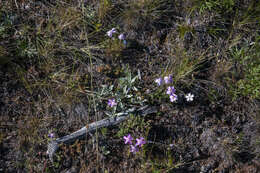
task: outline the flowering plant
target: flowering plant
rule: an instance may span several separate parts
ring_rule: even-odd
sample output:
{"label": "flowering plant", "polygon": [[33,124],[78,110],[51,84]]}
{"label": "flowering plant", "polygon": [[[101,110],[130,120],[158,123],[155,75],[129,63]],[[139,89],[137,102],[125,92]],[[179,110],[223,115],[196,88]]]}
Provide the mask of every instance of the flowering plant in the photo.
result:
{"label": "flowering plant", "polygon": [[[168,86],[166,92],[167,95],[169,95],[169,98],[171,102],[176,102],[178,99],[178,95],[176,94],[176,90],[174,86]],[[173,82],[172,77],[172,75],[167,75],[169,76],[165,76],[162,80],[162,77],[157,78],[154,82],[157,83],[158,86],[160,86],[164,84],[169,84]],[[188,93],[185,97],[187,102],[192,102],[194,98],[194,95],[190,93]]]}
{"label": "flowering plant", "polygon": [[119,35],[118,38],[120,40],[125,40],[125,35],[123,33]]}
{"label": "flowering plant", "polygon": [[172,77],[172,75],[168,75],[170,76],[165,76],[164,79],[165,84],[169,84],[173,82]]}
{"label": "flowering plant", "polygon": [[116,29],[114,28],[113,28],[107,32],[107,34],[111,39],[113,35],[115,32],[116,34]]}
{"label": "flowering plant", "polygon": [[129,133],[128,136],[124,136],[125,144],[132,144],[133,137],[132,139],[132,137]]}
{"label": "flowering plant", "polygon": [[178,96],[177,95],[173,93],[173,94],[170,95],[170,101],[172,102],[176,102],[178,98]]}
{"label": "flowering plant", "polygon": [[161,78],[157,78],[156,80],[155,78],[155,83],[159,84],[157,85],[160,86],[163,84],[163,79]]}
{"label": "flowering plant", "polygon": [[193,101],[194,95],[190,93],[188,93],[185,97],[187,101],[188,102],[189,102]]}
{"label": "flowering plant", "polygon": [[109,99],[108,101],[108,105],[109,107],[113,107],[117,105],[116,101],[114,100],[116,99]]}
{"label": "flowering plant", "polygon": [[134,153],[134,154],[139,151],[139,148],[143,147],[144,144],[146,144],[146,142],[144,138],[143,137],[137,138],[136,139],[136,144],[134,145],[132,145],[132,141],[133,139],[131,135],[129,133],[128,136],[125,136],[123,137],[125,141],[125,144],[130,144],[130,152]]}
{"label": "flowering plant", "polygon": [[167,89],[166,94],[171,95],[173,95],[174,94],[176,90],[175,90],[174,86],[169,86]]}

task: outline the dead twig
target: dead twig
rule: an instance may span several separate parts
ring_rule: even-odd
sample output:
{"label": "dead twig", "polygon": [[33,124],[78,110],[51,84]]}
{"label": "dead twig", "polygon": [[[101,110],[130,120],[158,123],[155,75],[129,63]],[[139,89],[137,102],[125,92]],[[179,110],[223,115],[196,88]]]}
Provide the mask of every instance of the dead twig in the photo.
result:
{"label": "dead twig", "polygon": [[53,161],[53,157],[55,153],[59,147],[60,144],[69,144],[74,142],[74,141],[83,137],[88,133],[93,133],[98,129],[105,127],[113,126],[118,124],[124,121],[128,118],[129,118],[131,114],[142,115],[140,116],[145,116],[149,114],[157,112],[157,108],[155,107],[144,106],[136,110],[136,108],[133,108],[123,113],[120,113],[119,116],[108,118],[95,122],[92,123],[86,126],[85,126],[79,130],[66,136],[52,140],[49,144],[48,142],[48,147],[47,154],[48,154],[51,161]]}

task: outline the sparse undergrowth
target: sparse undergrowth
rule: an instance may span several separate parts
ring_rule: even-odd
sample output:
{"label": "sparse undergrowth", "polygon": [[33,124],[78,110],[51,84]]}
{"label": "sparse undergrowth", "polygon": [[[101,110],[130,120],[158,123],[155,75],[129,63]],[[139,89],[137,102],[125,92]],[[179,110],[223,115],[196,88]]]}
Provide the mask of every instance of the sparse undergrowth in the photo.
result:
{"label": "sparse undergrowth", "polygon": [[[259,115],[260,87],[260,3],[255,1],[214,0],[105,0],[75,1],[70,0],[40,1],[2,1],[0,8],[0,152],[0,172],[154,172],[249,172],[260,172],[260,119]],[[142,117],[132,114],[130,119],[116,127],[103,128],[70,145],[62,145],[52,163],[46,154],[48,141],[71,133],[92,122],[106,118],[119,116],[125,111],[144,106],[157,106],[158,113]]]}

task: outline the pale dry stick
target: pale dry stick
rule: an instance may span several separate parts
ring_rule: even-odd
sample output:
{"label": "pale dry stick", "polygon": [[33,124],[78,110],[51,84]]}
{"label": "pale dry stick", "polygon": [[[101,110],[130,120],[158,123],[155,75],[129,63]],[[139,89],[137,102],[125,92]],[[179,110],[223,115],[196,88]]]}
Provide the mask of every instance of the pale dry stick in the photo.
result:
{"label": "pale dry stick", "polygon": [[15,4],[17,9],[19,10],[19,7],[17,3],[17,0],[15,0]]}
{"label": "pale dry stick", "polygon": [[55,153],[59,147],[60,144],[69,144],[80,138],[84,137],[87,133],[91,133],[96,131],[98,129],[105,127],[113,126],[118,124],[124,121],[128,118],[129,118],[131,114],[135,114],[141,116],[145,116],[152,113],[156,113],[157,112],[157,108],[155,107],[144,106],[136,110],[136,108],[133,108],[123,113],[119,113],[116,117],[107,118],[99,121],[94,122],[86,126],[75,132],[63,137],[55,139],[48,143],[48,147],[47,154],[48,154],[51,161],[53,161],[53,157]]}

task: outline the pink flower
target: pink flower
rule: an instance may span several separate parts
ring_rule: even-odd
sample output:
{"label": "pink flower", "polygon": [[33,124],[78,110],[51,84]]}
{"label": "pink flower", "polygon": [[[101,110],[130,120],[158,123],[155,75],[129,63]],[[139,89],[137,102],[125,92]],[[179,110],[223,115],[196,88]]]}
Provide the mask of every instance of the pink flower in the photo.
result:
{"label": "pink flower", "polygon": [[162,78],[157,78],[155,81],[155,83],[159,84],[157,85],[159,86],[163,84],[163,82]]}
{"label": "pink flower", "polygon": [[123,33],[119,35],[118,38],[120,40],[125,40],[125,35]]}
{"label": "pink flower", "polygon": [[108,106],[113,107],[117,105],[116,101],[114,100],[116,99],[109,99],[108,102]]}
{"label": "pink flower", "polygon": [[137,137],[136,142],[135,146],[137,146],[142,147],[146,142],[142,136],[141,138],[138,139]]}
{"label": "pink flower", "polygon": [[131,145],[130,148],[130,152],[134,153],[134,154],[138,151],[138,147],[137,149],[136,146]]}
{"label": "pink flower", "polygon": [[176,90],[175,90],[174,86],[169,86],[167,89],[166,93],[169,95],[173,95],[174,94]]}
{"label": "pink flower", "polygon": [[107,35],[110,37],[112,37],[114,32],[115,33],[116,33],[116,29],[114,28],[113,28],[107,32]]}
{"label": "pink flower", "polygon": [[51,133],[49,134],[48,135],[49,138],[54,138],[54,133]]}
{"label": "pink flower", "polygon": [[170,76],[165,76],[164,79],[165,84],[173,83],[172,82],[172,75],[168,75]]}
{"label": "pink flower", "polygon": [[132,144],[132,139],[133,139],[131,135],[129,133],[128,136],[124,136],[125,144]]}
{"label": "pink flower", "polygon": [[178,98],[179,97],[175,94],[171,94],[173,95],[170,95],[170,101],[172,102],[176,102]]}

